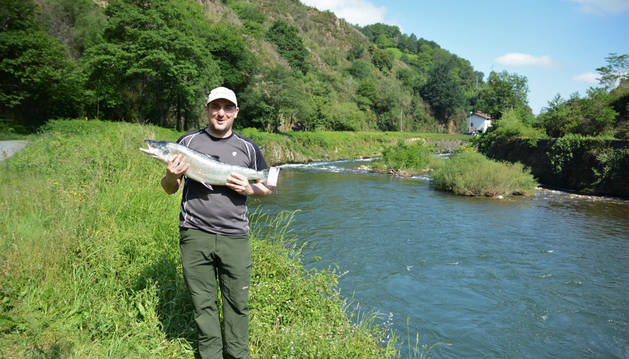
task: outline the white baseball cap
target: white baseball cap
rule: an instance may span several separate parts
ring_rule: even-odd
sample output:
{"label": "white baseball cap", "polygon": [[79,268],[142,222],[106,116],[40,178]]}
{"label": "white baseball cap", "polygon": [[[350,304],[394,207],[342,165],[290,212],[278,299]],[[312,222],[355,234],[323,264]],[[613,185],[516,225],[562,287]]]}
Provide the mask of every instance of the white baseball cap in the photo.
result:
{"label": "white baseball cap", "polygon": [[236,97],[235,93],[231,90],[225,87],[218,87],[211,90],[211,91],[207,99],[206,104],[207,105],[213,101],[219,99],[225,99],[231,102],[236,106],[238,106]]}

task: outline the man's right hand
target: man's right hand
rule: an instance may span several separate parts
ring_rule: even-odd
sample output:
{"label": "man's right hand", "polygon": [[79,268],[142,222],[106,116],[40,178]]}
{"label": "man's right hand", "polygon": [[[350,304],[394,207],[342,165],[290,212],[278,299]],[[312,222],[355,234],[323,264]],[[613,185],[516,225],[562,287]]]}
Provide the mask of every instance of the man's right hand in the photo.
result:
{"label": "man's right hand", "polygon": [[180,178],[183,174],[189,167],[189,166],[186,162],[185,156],[181,154],[177,154],[166,164],[166,176],[173,178]]}
{"label": "man's right hand", "polygon": [[181,154],[176,154],[171,160],[167,162],[166,167],[166,173],[162,179],[161,184],[164,190],[169,194],[177,192],[181,182],[181,178],[183,174],[189,167],[185,160],[185,157]]}

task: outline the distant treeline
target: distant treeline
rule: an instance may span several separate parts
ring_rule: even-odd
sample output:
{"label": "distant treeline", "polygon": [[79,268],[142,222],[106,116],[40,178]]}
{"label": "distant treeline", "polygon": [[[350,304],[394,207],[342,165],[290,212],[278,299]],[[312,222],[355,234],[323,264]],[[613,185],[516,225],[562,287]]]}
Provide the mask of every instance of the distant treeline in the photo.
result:
{"label": "distant treeline", "polygon": [[[296,129],[305,130],[464,131],[468,111],[480,110],[499,120],[507,110],[516,111],[521,122],[533,123],[534,117],[528,104],[528,86],[526,77],[506,72],[484,74],[475,70],[468,61],[448,52],[432,41],[401,33],[398,27],[380,24],[357,27],[337,18],[330,12],[322,12],[292,0],[141,0],[0,0],[0,132],[9,130],[25,132],[35,129],[50,118],[83,117],[156,124],[181,129],[196,127],[203,121],[203,100],[212,86],[223,85],[233,88],[239,94],[240,110],[237,127],[253,127],[270,132]],[[619,102],[607,106],[602,133],[608,133],[618,127],[618,118],[626,118],[626,96],[621,94]],[[613,77],[628,66],[623,55],[614,57],[622,61],[601,69]],[[554,99],[552,104],[563,105],[562,99]]]}

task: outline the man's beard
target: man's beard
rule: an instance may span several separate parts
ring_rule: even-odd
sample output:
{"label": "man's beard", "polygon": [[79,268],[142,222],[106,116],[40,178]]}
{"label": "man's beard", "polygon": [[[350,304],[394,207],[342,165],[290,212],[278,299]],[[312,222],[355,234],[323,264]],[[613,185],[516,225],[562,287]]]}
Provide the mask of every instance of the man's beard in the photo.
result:
{"label": "man's beard", "polygon": [[220,129],[216,128],[214,124],[210,121],[208,125],[208,127],[211,133],[212,133],[218,137],[221,137],[225,135],[231,131],[232,127],[233,126],[226,126],[222,129]]}

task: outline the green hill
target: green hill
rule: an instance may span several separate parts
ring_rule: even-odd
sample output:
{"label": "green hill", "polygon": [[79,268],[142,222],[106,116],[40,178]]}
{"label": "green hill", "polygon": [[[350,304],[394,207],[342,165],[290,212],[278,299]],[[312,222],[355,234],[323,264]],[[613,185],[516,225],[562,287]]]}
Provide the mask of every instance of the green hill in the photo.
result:
{"label": "green hill", "polygon": [[361,28],[347,23],[330,12],[322,12],[293,0],[227,0],[223,1],[161,0],[144,1],[130,0],[101,1],[83,0],[0,0],[9,20],[0,36],[0,54],[7,59],[0,67],[0,74],[5,80],[0,88],[0,125],[27,132],[53,117],[83,117],[155,124],[168,127],[189,128],[198,126],[201,120],[203,100],[210,88],[222,84],[234,88],[239,94],[241,108],[238,125],[267,131],[306,130],[355,130],[454,131],[464,127],[463,118],[478,100],[483,83],[483,74],[475,71],[468,61],[448,52],[432,41],[401,33],[398,27],[378,24]]}

